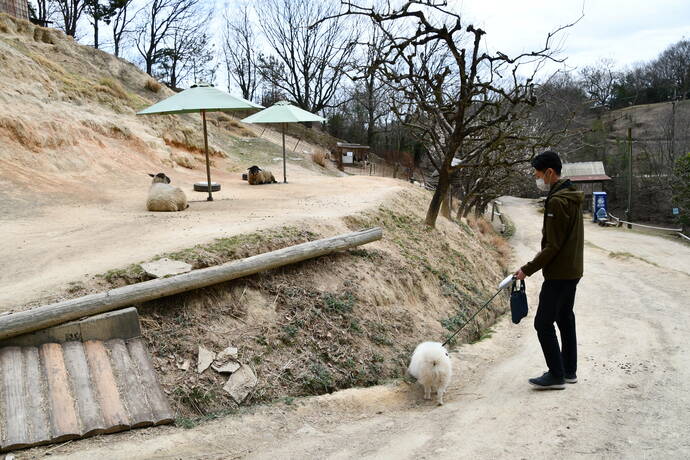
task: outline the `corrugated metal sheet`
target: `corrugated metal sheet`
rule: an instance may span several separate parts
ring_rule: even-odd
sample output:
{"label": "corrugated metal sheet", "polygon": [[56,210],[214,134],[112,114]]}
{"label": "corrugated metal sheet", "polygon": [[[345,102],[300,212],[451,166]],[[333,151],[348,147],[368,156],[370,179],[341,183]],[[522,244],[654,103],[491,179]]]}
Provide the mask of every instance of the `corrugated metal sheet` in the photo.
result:
{"label": "corrugated metal sheet", "polygon": [[610,176],[604,175],[584,175],[582,176],[568,176],[572,182],[591,182],[611,180]]}
{"label": "corrugated metal sheet", "polygon": [[570,178],[571,180],[580,176],[606,176],[603,162],[599,161],[594,161],[591,162],[566,163],[562,165],[562,169],[561,176]]}

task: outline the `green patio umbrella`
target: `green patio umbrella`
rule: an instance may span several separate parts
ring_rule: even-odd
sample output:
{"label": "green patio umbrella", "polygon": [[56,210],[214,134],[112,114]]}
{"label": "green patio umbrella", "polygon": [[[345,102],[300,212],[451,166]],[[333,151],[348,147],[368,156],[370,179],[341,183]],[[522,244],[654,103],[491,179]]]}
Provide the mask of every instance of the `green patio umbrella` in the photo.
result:
{"label": "green patio umbrella", "polygon": [[300,108],[292,105],[285,101],[281,101],[276,103],[272,106],[250,116],[240,121],[247,123],[280,123],[282,127],[283,165],[284,183],[287,183],[286,178],[286,164],[285,141],[285,132],[287,123],[308,122],[325,122],[325,119]]}
{"label": "green patio umbrella", "polygon": [[208,148],[206,117],[206,112],[239,110],[246,109],[263,108],[262,106],[231,95],[210,85],[199,84],[172,96],[153,105],[137,113],[137,115],[168,114],[179,114],[200,112],[202,114],[208,189],[208,201],[213,201],[211,186],[210,167]]}

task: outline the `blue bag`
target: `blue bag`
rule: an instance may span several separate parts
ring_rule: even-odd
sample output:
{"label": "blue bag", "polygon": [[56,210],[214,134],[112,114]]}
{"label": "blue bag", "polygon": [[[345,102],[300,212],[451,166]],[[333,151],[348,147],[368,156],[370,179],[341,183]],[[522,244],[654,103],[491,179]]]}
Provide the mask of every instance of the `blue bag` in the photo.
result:
{"label": "blue bag", "polygon": [[517,288],[517,281],[512,284],[510,298],[510,302],[512,321],[514,324],[518,324],[523,317],[527,316],[528,310],[528,304],[525,289],[525,281],[521,279],[519,288]]}

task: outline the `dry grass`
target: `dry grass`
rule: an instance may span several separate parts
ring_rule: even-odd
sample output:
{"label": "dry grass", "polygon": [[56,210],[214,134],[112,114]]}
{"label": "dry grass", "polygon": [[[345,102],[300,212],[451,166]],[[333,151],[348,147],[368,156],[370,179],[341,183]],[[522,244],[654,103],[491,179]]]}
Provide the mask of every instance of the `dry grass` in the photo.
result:
{"label": "dry grass", "polygon": [[325,153],[321,152],[317,152],[312,154],[312,161],[317,164],[323,167],[327,166],[326,165],[326,158]]}
{"label": "dry grass", "polygon": [[485,219],[481,217],[478,218],[474,216],[469,216],[467,219],[468,223],[472,229],[479,232],[483,235],[491,235],[495,234],[492,224]]}
{"label": "dry grass", "polygon": [[489,237],[488,244],[493,248],[494,248],[499,255],[499,262],[503,268],[507,269],[508,263],[512,255],[512,249],[506,240],[506,239],[499,235],[495,234]]}
{"label": "dry grass", "polygon": [[145,88],[150,91],[154,93],[158,93],[162,87],[162,85],[157,81],[152,79],[148,79],[145,84]]}
{"label": "dry grass", "polygon": [[0,117],[0,132],[6,132],[5,137],[12,139],[24,147],[34,151],[38,151],[42,147],[43,143],[40,137],[36,135],[36,129],[30,127],[20,118]]}
{"label": "dry grass", "polygon": [[181,166],[188,169],[194,169],[196,162],[194,158],[188,155],[173,153],[171,156],[172,161]]}
{"label": "dry grass", "polygon": [[496,252],[498,256],[497,260],[503,269],[507,269],[512,255],[512,250],[505,237],[496,233],[496,232],[491,222],[482,217],[469,216],[467,219],[468,224],[479,236],[480,241],[488,247]]}
{"label": "dry grass", "polygon": [[252,131],[246,128],[243,124],[227,114],[221,113],[216,118],[213,122],[214,125],[232,132],[236,134],[241,137],[256,137],[256,134]]}
{"label": "dry grass", "polygon": [[14,22],[10,20],[9,16],[5,13],[0,13],[0,33],[7,34],[9,34],[11,30],[9,25]]}
{"label": "dry grass", "polygon": [[115,80],[112,78],[101,78],[97,87],[98,90],[107,92],[115,97],[125,100],[129,99],[129,95],[120,82]]}
{"label": "dry grass", "polygon": [[[164,136],[164,141],[166,145],[173,147],[182,149],[194,154],[198,154],[205,155],[205,151],[202,146],[198,146],[193,144],[172,139]],[[215,149],[209,146],[209,156],[222,157],[226,156],[224,152]]]}
{"label": "dry grass", "polygon": [[60,75],[66,74],[65,69],[61,65],[38,54],[30,53],[28,56],[43,68],[48,69]]}
{"label": "dry grass", "polygon": [[5,13],[0,13],[0,32],[5,34],[16,33],[26,35],[34,39],[33,41],[51,44],[55,44],[61,33],[56,30],[37,26],[25,20],[12,17]]}
{"label": "dry grass", "polygon": [[55,44],[57,41],[58,32],[52,29],[44,28],[36,25],[33,35],[33,39],[38,42],[46,43],[51,44]]}

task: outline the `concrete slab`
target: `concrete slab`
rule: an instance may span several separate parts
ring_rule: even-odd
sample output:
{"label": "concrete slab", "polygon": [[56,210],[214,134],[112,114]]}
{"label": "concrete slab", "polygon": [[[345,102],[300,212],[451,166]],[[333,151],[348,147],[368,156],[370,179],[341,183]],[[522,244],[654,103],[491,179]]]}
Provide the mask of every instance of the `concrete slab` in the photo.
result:
{"label": "concrete slab", "polygon": [[31,333],[13,337],[0,341],[0,347],[15,346],[35,347],[47,343],[63,343],[73,341],[99,340],[104,341],[116,338],[127,340],[133,338],[140,337],[141,333],[137,309],[133,307],[108,312],[91,317],[63,324]]}
{"label": "concrete slab", "polygon": [[192,270],[192,266],[186,263],[166,258],[163,258],[155,261],[139,264],[146,273],[155,278],[163,278],[167,276],[171,276],[189,272]]}

